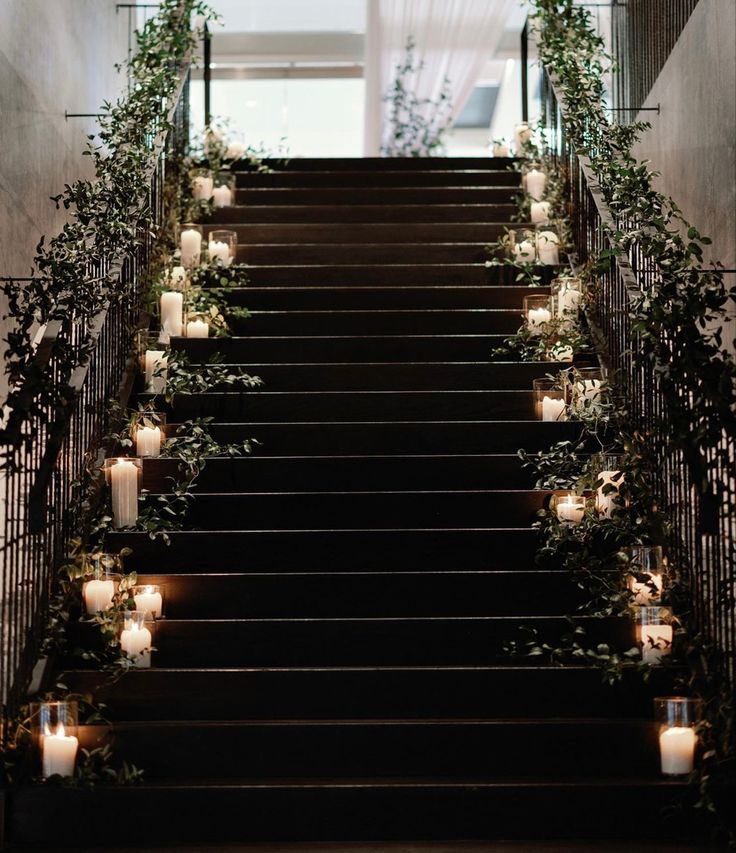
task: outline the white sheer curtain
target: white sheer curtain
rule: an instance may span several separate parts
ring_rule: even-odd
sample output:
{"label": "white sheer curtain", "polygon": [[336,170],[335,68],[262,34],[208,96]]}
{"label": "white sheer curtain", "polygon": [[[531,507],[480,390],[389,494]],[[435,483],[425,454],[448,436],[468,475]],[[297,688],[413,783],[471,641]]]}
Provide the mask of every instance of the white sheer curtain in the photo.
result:
{"label": "white sheer curtain", "polygon": [[381,101],[393,78],[396,65],[403,59],[407,37],[412,36],[416,42],[415,59],[425,64],[418,76],[416,94],[420,98],[437,99],[446,77],[450,82],[454,117],[460,112],[476,83],[487,60],[492,57],[503,31],[507,16],[516,0],[368,0],[365,64],[366,83],[364,152],[367,157],[379,155],[382,140],[390,130],[387,126],[388,105]]}

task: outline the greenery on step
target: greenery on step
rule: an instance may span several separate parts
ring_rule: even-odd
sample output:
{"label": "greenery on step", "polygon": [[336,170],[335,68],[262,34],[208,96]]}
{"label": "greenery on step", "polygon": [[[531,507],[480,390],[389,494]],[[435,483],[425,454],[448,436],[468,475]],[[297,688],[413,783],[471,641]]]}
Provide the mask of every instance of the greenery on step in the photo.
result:
{"label": "greenery on step", "polygon": [[446,152],[444,137],[451,124],[452,116],[452,105],[449,79],[445,79],[437,99],[419,98],[415,91],[418,77],[424,64],[415,58],[416,42],[410,35],[406,42],[404,59],[396,66],[394,79],[383,100],[389,104],[388,125],[390,136],[381,146],[381,155],[391,157],[415,157],[442,156]]}
{"label": "greenery on step", "polygon": [[263,384],[260,377],[250,375],[242,366],[225,364],[221,353],[213,353],[205,363],[193,363],[186,353],[176,351],[169,354],[166,370],[166,384],[164,396],[167,403],[171,403],[177,395],[188,395],[208,392],[216,389],[253,390],[258,388]]}

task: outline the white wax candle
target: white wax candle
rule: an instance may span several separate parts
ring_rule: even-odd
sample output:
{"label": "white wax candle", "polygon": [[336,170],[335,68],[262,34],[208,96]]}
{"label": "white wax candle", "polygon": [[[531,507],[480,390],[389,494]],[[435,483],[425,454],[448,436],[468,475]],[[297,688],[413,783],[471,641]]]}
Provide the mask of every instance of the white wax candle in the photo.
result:
{"label": "white wax candle", "polygon": [[584,514],[584,506],[578,503],[575,503],[571,497],[568,497],[558,500],[556,510],[558,518],[562,522],[574,525],[578,524],[583,520]]}
{"label": "white wax candle", "polygon": [[42,773],[45,778],[58,774],[66,777],[74,775],[75,760],[78,747],[78,739],[74,736],[66,736],[63,723],[59,723],[56,733],[52,734],[47,724],[42,737]]}
{"label": "white wax candle", "polygon": [[555,265],[559,263],[559,239],[556,233],[552,231],[543,231],[538,234],[537,241],[537,249],[540,263],[550,265]]}
{"label": "white wax candle", "polygon": [[181,336],[183,323],[183,293],[175,291],[169,291],[161,293],[160,302],[161,324],[162,331],[169,335]]}
{"label": "white wax candle", "polygon": [[230,248],[229,244],[223,241],[216,241],[210,240],[208,244],[208,249],[211,263],[219,259],[223,266],[228,266],[231,261]]}
{"label": "white wax candle", "polygon": [[158,427],[139,426],[136,431],[136,455],[140,457],[156,457],[160,456],[161,448],[161,429]]}
{"label": "white wax candle", "polygon": [[550,322],[551,318],[551,313],[548,309],[542,308],[538,308],[536,309],[530,309],[527,314],[527,320],[529,329],[532,334],[541,334],[543,325]]}
{"label": "white wax candle", "polygon": [[183,290],[187,280],[187,273],[185,267],[181,266],[174,266],[168,276],[168,283],[172,290]]}
{"label": "white wax candle", "polygon": [[561,421],[566,420],[565,408],[565,401],[562,399],[553,398],[545,395],[542,400],[542,421]]}
{"label": "white wax candle", "polygon": [[166,378],[167,358],[164,350],[147,350],[145,354],[145,375],[146,389],[155,394],[163,393],[165,389]]}
{"label": "white wax candle", "polygon": [[510,152],[507,144],[501,143],[494,143],[493,148],[493,157],[508,157]]}
{"label": "white wax candle", "polygon": [[672,625],[662,624],[648,624],[641,626],[642,660],[651,665],[656,665],[661,663],[663,657],[668,656],[671,652],[671,648],[673,637],[673,629]]}
{"label": "white wax candle", "polygon": [[131,460],[119,459],[110,469],[112,500],[113,525],[116,529],[133,526],[136,522],[138,515],[138,468]]}
{"label": "white wax candle", "polygon": [[557,313],[559,317],[577,313],[582,299],[582,294],[580,291],[564,285],[559,291],[557,295]]}
{"label": "white wax candle", "polygon": [[531,204],[531,222],[535,224],[548,224],[550,220],[551,206],[550,202],[544,201],[533,201]]}
{"label": "white wax candle", "polygon": [[516,126],[515,131],[515,140],[516,154],[520,153],[523,143],[527,141],[531,138],[531,130],[525,122]]}
{"label": "white wax candle", "polygon": [[181,261],[184,266],[195,266],[199,264],[202,240],[202,235],[197,229],[185,229],[181,232],[180,239]]}
{"label": "white wax candle", "polygon": [[229,142],[226,153],[226,159],[238,159],[245,153],[246,147],[242,141],[238,140],[234,140]]}
{"label": "white wax candle", "polygon": [[211,177],[201,176],[197,176],[192,181],[192,192],[194,200],[199,201],[204,201],[208,200],[212,197],[213,189],[213,180]]}
{"label": "white wax candle", "polygon": [[534,243],[529,240],[525,240],[520,243],[515,243],[513,247],[514,251],[515,259],[518,262],[530,262],[534,261],[536,253]]}
{"label": "white wax candle", "polygon": [[[607,518],[611,518],[614,510],[621,505],[618,502],[618,490],[620,485],[623,481],[623,475],[618,471],[607,471],[601,471],[597,478],[602,484],[597,490],[596,501],[596,505],[599,512],[602,516]],[[605,494],[604,488],[609,487]]]}
{"label": "white wax candle", "polygon": [[556,345],[550,350],[551,357],[558,362],[572,362],[574,357],[574,352],[571,346]]}
{"label": "white wax candle", "polygon": [[663,587],[663,579],[662,575],[649,575],[648,581],[638,581],[631,577],[629,584],[630,589],[634,596],[634,603],[638,605],[646,606],[651,604],[652,602],[660,599]]}
{"label": "white wax candle", "polygon": [[579,408],[591,413],[597,412],[601,410],[601,380],[586,380],[580,382],[576,382],[574,388],[574,396],[577,402]]}
{"label": "white wax candle", "polygon": [[114,594],[114,582],[110,580],[93,579],[85,582],[83,591],[86,609],[88,613],[95,613],[105,611],[111,607]]}
{"label": "white wax candle", "polygon": [[662,773],[666,775],[682,775],[689,774],[694,768],[694,756],[697,737],[693,728],[677,726],[662,730],[659,739]]}
{"label": "white wax candle", "polygon": [[230,206],[232,203],[232,191],[226,184],[213,189],[212,196],[215,208],[220,208]]}
{"label": "white wax candle", "polygon": [[203,320],[192,320],[187,323],[186,330],[186,336],[189,338],[208,338],[209,334],[209,324]]}
{"label": "white wax candle", "polygon": [[144,627],[141,628],[137,623],[132,623],[130,629],[125,629],[121,632],[120,643],[121,649],[126,653],[135,659],[134,668],[150,668],[151,664],[151,652],[152,636],[150,631]]}
{"label": "white wax candle", "polygon": [[532,169],[525,175],[525,186],[527,194],[535,201],[540,201],[544,194],[547,178],[545,173],[536,169]]}
{"label": "white wax candle", "polygon": [[162,596],[160,592],[155,592],[152,586],[146,586],[143,591],[134,595],[136,610],[143,611],[146,613],[148,618],[159,618],[162,613]]}

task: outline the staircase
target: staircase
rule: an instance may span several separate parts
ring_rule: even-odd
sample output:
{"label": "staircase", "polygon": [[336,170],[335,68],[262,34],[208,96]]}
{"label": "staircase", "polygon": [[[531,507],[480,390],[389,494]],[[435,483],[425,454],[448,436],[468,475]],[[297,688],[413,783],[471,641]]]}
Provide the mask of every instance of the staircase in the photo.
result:
{"label": "staircase", "polygon": [[[136,843],[244,841],[659,837],[677,827],[658,818],[682,787],[660,779],[650,697],[659,689],[626,681],[610,689],[591,668],[555,667],[502,656],[500,646],[526,624],[554,643],[580,598],[566,574],[536,569],[533,518],[543,499],[516,458],[518,447],[536,451],[575,434],[576,424],[535,421],[530,384],[554,365],[490,362],[490,351],[517,328],[524,289],[498,269],[485,269],[485,247],[510,220],[517,177],[503,160],[296,160],[276,174],[238,174],[237,206],[219,212],[214,222],[239,231],[239,258],[250,266],[251,284],[234,297],[254,312],[230,340],[176,341],[196,362],[217,351],[265,379],[264,390],[251,393],[214,392],[178,399],[169,417],[175,422],[201,415],[215,416],[215,437],[226,442],[253,436],[262,443],[252,458],[210,460],[203,473],[187,530],[173,534],[170,548],[139,533],[115,533],[110,549],[134,548],[128,564],[146,582],[166,584],[166,618],[156,627],[154,669],[134,671],[99,693],[116,725],[116,751],[146,770],[144,786],[83,791],[27,787],[14,794],[10,837],[17,842],[76,847],[110,838]],[[629,623],[594,620],[588,627],[591,638],[631,640]],[[146,461],[145,487],[164,491],[172,462]],[[98,672],[69,671],[65,683],[82,692],[100,682]]]}

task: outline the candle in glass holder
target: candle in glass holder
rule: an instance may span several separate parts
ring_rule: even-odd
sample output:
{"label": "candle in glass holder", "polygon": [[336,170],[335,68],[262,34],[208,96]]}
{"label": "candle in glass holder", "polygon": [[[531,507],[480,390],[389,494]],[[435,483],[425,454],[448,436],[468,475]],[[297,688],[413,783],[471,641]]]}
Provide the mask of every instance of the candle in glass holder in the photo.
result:
{"label": "candle in glass holder", "polygon": [[646,606],[654,604],[661,599],[664,585],[666,567],[661,546],[636,545],[622,550],[629,562],[629,572],[627,583],[629,589],[633,595],[634,604]]}
{"label": "candle in glass holder", "polygon": [[201,251],[202,239],[202,234],[197,228],[186,228],[181,231],[180,240],[181,261],[184,266],[195,266],[199,264]]}
{"label": "candle in glass holder", "polygon": [[162,433],[160,427],[141,425],[137,427],[135,435],[137,456],[154,458],[160,456],[162,440]]}
{"label": "candle in glass holder", "polygon": [[540,334],[543,330],[542,327],[551,320],[551,312],[547,309],[542,307],[540,308],[532,308],[527,313],[527,321],[530,332],[534,335]]}
{"label": "candle in glass holder", "polygon": [[533,167],[525,174],[525,185],[527,194],[535,201],[541,201],[544,194],[547,178],[546,174],[542,171]]}
{"label": "candle in glass holder", "polygon": [[509,157],[510,155],[509,147],[505,142],[500,141],[493,143],[493,156],[501,158]]}
{"label": "candle in glass holder", "polygon": [[670,655],[674,633],[672,621],[672,612],[670,608],[658,606],[641,606],[636,608],[637,632],[637,638],[642,647],[642,658],[643,662],[653,665],[661,664],[663,658]]}
{"label": "candle in glass holder", "polygon": [[579,524],[583,520],[585,509],[585,497],[576,495],[565,495],[559,497],[556,504],[556,513],[559,520],[564,524],[572,526]]}
{"label": "candle in glass holder", "polygon": [[113,526],[117,529],[134,526],[138,517],[138,485],[139,467],[131,460],[119,457],[110,467],[110,476],[112,499]]}
{"label": "candle in glass holder", "polygon": [[162,331],[168,335],[181,336],[183,324],[183,293],[178,291],[168,291],[162,293],[160,299],[161,327]]}
{"label": "candle in glass holder", "polygon": [[145,355],[145,379],[146,387],[151,393],[158,394],[163,393],[165,389],[166,377],[166,372],[168,360],[164,350],[146,350]]}
{"label": "candle in glass holder", "polygon": [[530,208],[531,222],[534,224],[548,224],[550,220],[551,208],[550,202],[544,201],[533,201]]}
{"label": "candle in glass holder", "polygon": [[213,193],[213,178],[210,176],[205,176],[201,175],[193,178],[192,183],[192,194],[195,201],[206,201],[210,199]]}
{"label": "candle in glass holder", "polygon": [[695,728],[702,711],[702,700],[686,697],[671,696],[654,698],[655,713],[659,727],[659,739],[661,770],[662,774],[668,776],[683,776],[692,772],[695,765],[695,755],[698,738]]}
{"label": "candle in glass holder", "polygon": [[56,730],[52,733],[49,725],[45,724],[42,739],[42,774],[45,779],[56,774],[66,777],[73,776],[78,745],[78,740],[76,736],[66,734],[63,722],[59,722]]}
{"label": "candle in glass holder", "polygon": [[592,412],[601,410],[601,389],[602,385],[601,380],[595,379],[583,379],[574,384],[574,394],[577,407]]}
{"label": "candle in glass holder", "polygon": [[232,204],[232,192],[229,186],[225,185],[214,187],[212,195],[215,208],[221,208],[229,206]]}
{"label": "candle in glass holder", "polygon": [[566,405],[564,399],[545,396],[542,398],[541,411],[541,421],[563,421],[567,420],[566,413]]}
{"label": "candle in glass holder", "polygon": [[556,344],[550,349],[549,354],[551,360],[558,362],[572,362],[574,358],[574,352],[571,346]]}
{"label": "candle in glass holder", "polygon": [[516,126],[514,135],[515,139],[515,150],[518,156],[523,147],[523,144],[531,139],[531,130],[527,123],[524,122]]}
{"label": "candle in glass holder", "polygon": [[620,486],[623,481],[623,475],[620,471],[612,470],[603,470],[597,475],[597,479],[601,484],[596,491],[596,507],[600,515],[606,518],[611,518],[615,509],[620,507],[618,491]]}
{"label": "candle in glass holder", "polygon": [[228,266],[231,262],[230,249],[229,245],[225,242],[210,240],[208,244],[208,250],[211,263],[218,261],[224,266]]}
{"label": "candle in glass holder", "polygon": [[151,654],[152,636],[150,631],[145,625],[145,613],[140,611],[133,611],[125,614],[124,621],[124,627],[120,636],[120,646],[122,651],[135,659],[133,664],[135,668],[151,668]]}
{"label": "candle in glass holder", "polygon": [[182,291],[186,285],[187,281],[187,272],[184,266],[174,266],[171,270],[167,277],[167,283],[170,288],[175,291]]}
{"label": "candle in glass holder", "polygon": [[83,596],[87,613],[96,613],[108,610],[112,605],[115,589],[115,584],[113,580],[109,579],[94,578],[83,583]]}
{"label": "candle in glass holder", "polygon": [[579,310],[582,299],[582,294],[580,290],[567,285],[562,285],[558,291],[556,296],[557,306],[557,314],[560,318],[566,315],[576,314]]}
{"label": "candle in glass holder", "polygon": [[228,143],[225,159],[235,160],[239,159],[245,153],[246,147],[242,141],[238,140],[233,140]]}
{"label": "candle in glass holder", "polygon": [[546,231],[540,231],[537,236],[537,250],[540,263],[547,265],[555,265],[559,264],[559,239],[557,234],[553,231],[548,230]]}
{"label": "candle in glass holder", "polygon": [[148,585],[136,586],[133,591],[133,595],[137,611],[143,611],[148,619],[156,619],[162,617],[162,594],[158,585],[152,585]]}
{"label": "candle in glass holder", "polygon": [[533,262],[535,259],[536,255],[534,243],[530,240],[524,240],[519,243],[515,243],[513,246],[514,256],[515,261],[524,263]]}
{"label": "candle in glass holder", "polygon": [[187,323],[186,330],[186,338],[209,338],[209,326],[208,322],[202,319],[192,319]]}

